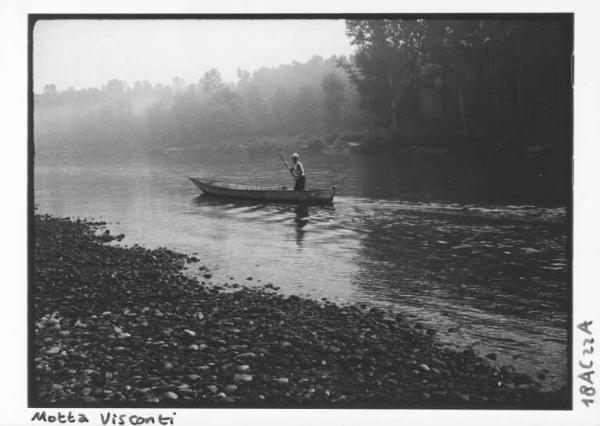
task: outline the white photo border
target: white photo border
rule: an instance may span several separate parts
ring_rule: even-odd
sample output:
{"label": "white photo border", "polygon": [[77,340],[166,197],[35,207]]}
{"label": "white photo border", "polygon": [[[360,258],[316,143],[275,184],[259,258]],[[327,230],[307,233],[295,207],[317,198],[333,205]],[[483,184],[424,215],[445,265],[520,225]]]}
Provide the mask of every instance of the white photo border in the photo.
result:
{"label": "white photo border", "polygon": [[[569,423],[584,425],[596,424],[600,414],[598,394],[589,409],[580,403],[578,374],[583,372],[579,367],[584,336],[575,326],[584,321],[593,321],[591,328],[596,337],[600,325],[596,268],[600,263],[600,193],[594,184],[600,181],[600,92],[600,48],[596,45],[600,35],[600,4],[585,0],[563,1],[507,1],[490,3],[485,6],[479,2],[459,0],[453,2],[435,1],[422,1],[409,5],[389,0],[323,2],[314,0],[307,0],[299,4],[287,4],[273,0],[246,2],[240,0],[193,4],[187,1],[132,0],[127,2],[112,0],[80,2],[73,0],[47,2],[10,0],[0,5],[0,114],[3,124],[2,188],[4,202],[2,211],[5,237],[1,255],[4,282],[0,291],[0,334],[3,338],[0,396],[0,425],[33,424],[30,420],[36,410],[27,408],[27,270],[27,131],[27,92],[28,14],[59,13],[220,13],[531,13],[575,13],[574,167],[573,254],[573,312],[572,323],[573,409],[565,411],[509,410],[299,410],[247,409],[109,410],[115,413],[169,415],[176,410],[175,425],[282,424],[293,425],[339,423],[354,425],[369,423],[392,424],[478,424],[535,424],[558,425]],[[108,411],[101,409],[73,410],[86,413],[92,424],[100,424],[99,413]],[[600,363],[596,350],[593,360]]]}

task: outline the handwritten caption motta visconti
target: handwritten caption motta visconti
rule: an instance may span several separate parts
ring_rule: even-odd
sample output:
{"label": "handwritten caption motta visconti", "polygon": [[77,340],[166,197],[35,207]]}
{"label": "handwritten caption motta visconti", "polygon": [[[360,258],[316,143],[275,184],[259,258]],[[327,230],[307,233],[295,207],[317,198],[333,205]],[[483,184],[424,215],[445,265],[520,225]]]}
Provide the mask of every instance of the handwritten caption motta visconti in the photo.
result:
{"label": "handwritten caption motta visconti", "polygon": [[135,414],[129,414],[109,412],[99,413],[97,416],[74,411],[62,412],[63,411],[48,412],[44,410],[35,412],[31,419],[32,422],[39,422],[65,424],[84,423],[108,425],[148,425],[152,424],[161,425],[174,425],[177,412],[173,412],[169,415],[160,414],[151,416]]}

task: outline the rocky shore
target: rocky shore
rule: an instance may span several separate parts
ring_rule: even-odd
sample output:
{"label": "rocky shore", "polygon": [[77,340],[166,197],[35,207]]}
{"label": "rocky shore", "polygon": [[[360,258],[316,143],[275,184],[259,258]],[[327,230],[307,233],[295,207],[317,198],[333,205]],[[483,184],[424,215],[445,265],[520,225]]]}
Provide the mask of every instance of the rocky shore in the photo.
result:
{"label": "rocky shore", "polygon": [[469,349],[459,353],[436,344],[435,331],[411,322],[406,318],[363,306],[345,306],[278,294],[272,285],[250,288],[236,283],[228,284],[227,291],[184,274],[185,265],[202,270],[207,280],[211,277],[198,259],[165,249],[149,250],[139,246],[121,247],[106,243],[124,236],[112,236],[103,223],[36,215],[34,229],[33,273],[30,285],[31,332],[30,361],[30,406],[35,407],[241,407],[524,408],[564,409],[570,406],[568,390],[542,392],[532,379],[509,366],[495,367]]}

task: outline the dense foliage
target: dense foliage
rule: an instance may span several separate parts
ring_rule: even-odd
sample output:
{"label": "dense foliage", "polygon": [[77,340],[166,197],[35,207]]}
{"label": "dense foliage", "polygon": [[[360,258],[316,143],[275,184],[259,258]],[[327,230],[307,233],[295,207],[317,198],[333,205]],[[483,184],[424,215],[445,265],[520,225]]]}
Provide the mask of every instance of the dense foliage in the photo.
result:
{"label": "dense foliage", "polygon": [[450,145],[457,139],[482,138],[482,143],[536,145],[569,147],[570,143],[572,89],[571,84],[572,24],[570,18],[538,17],[533,20],[347,20],[347,34],[356,50],[353,61],[341,61],[361,95],[363,107],[372,114],[376,126],[390,129],[395,141],[411,141],[430,138],[438,145]]}

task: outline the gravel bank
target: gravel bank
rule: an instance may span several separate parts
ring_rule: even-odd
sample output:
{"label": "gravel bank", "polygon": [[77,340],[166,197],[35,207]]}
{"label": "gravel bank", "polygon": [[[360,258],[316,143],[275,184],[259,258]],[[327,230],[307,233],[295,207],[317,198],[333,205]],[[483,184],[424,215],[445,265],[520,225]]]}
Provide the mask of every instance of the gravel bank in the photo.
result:
{"label": "gravel bank", "polygon": [[524,408],[569,408],[568,391],[542,392],[531,378],[509,367],[496,368],[470,350],[457,352],[436,344],[435,331],[380,310],[323,303],[292,296],[284,297],[270,287],[248,288],[239,284],[225,292],[184,275],[183,267],[190,263],[202,270],[200,260],[165,249],[149,250],[139,246],[119,247],[106,243],[120,238],[104,230],[104,223],[35,216],[33,275],[30,291],[33,320],[32,328],[30,404],[35,407],[217,407],[249,407]]}

